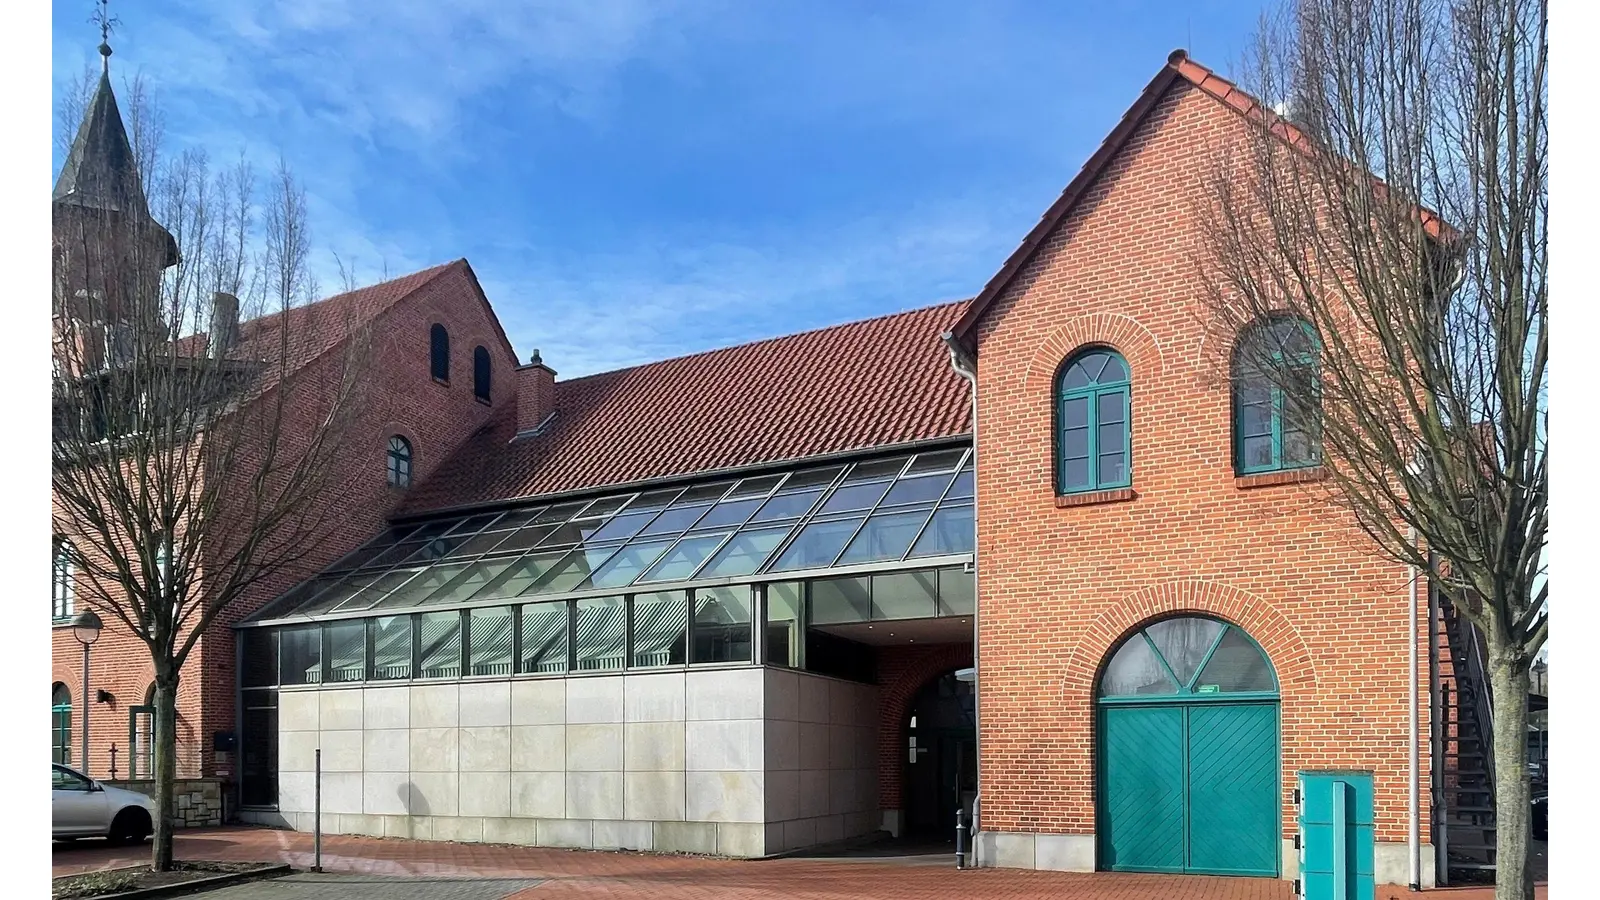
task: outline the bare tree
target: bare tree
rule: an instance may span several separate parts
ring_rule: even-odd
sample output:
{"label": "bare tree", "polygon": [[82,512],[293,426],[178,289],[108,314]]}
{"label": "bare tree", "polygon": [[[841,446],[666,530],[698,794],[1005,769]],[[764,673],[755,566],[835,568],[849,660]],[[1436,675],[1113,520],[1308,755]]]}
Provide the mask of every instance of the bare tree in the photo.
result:
{"label": "bare tree", "polygon": [[1321,463],[1326,475],[1310,490],[1350,511],[1381,554],[1428,571],[1483,637],[1493,714],[1492,767],[1497,813],[1497,897],[1529,898],[1528,672],[1548,630],[1543,556],[1547,523],[1547,159],[1546,6],[1541,0],[1288,0],[1280,17],[1264,22],[1246,78],[1262,105],[1249,109],[1247,136],[1225,144],[1196,209],[1204,237],[1198,261],[1219,372],[1232,382],[1243,436],[1236,450],[1244,466]]}
{"label": "bare tree", "polygon": [[[228,612],[245,612],[267,586],[282,583],[333,529],[343,487],[334,479],[361,410],[359,387],[369,341],[345,303],[314,303],[304,192],[282,163],[258,192],[256,175],[244,161],[214,174],[201,151],[188,151],[167,162],[159,154],[159,129],[147,129],[148,145],[129,138],[143,182],[92,185],[95,201],[57,202],[55,228],[53,489],[55,530],[71,540],[78,599],[147,647],[155,680],[154,772],[159,814],[154,824],[153,869],[172,867],[178,688],[194,651]],[[160,121],[147,96],[136,95],[133,123]]]}

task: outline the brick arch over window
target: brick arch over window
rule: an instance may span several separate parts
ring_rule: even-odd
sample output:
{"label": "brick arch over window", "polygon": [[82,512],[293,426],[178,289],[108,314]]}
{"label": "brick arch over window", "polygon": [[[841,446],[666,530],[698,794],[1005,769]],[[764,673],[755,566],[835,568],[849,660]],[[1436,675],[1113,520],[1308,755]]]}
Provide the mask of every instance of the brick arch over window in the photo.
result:
{"label": "brick arch over window", "polygon": [[1043,398],[1047,404],[1053,396],[1055,378],[1062,365],[1081,348],[1087,345],[1102,345],[1117,350],[1129,364],[1134,391],[1140,390],[1140,383],[1160,375],[1164,364],[1161,347],[1151,332],[1135,319],[1115,313],[1094,313],[1072,319],[1057,327],[1038,347],[1031,358],[1024,375],[1026,396]]}
{"label": "brick arch over window", "polygon": [[1063,670],[1061,695],[1067,703],[1087,709],[1093,702],[1094,682],[1111,648],[1132,630],[1153,620],[1184,613],[1208,614],[1229,622],[1244,630],[1267,654],[1277,674],[1281,694],[1287,702],[1294,695],[1304,696],[1316,689],[1316,673],[1309,649],[1291,622],[1265,600],[1231,586],[1209,581],[1181,580],[1147,587],[1104,610],[1080,632],[1080,638]]}
{"label": "brick arch over window", "polygon": [[975,663],[971,643],[880,648],[878,659],[879,711],[878,757],[880,809],[902,809],[902,769],[906,758],[904,730],[910,703],[921,689],[938,678],[954,670],[970,667]]}

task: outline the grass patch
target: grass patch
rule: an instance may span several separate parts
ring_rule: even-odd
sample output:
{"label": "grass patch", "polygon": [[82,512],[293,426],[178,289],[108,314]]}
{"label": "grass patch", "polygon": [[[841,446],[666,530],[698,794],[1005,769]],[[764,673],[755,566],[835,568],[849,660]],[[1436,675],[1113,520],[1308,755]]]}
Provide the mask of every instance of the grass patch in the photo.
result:
{"label": "grass patch", "polygon": [[170,872],[152,872],[147,865],[64,876],[53,880],[52,900],[79,900],[156,887],[176,886],[187,882],[223,874],[239,873],[262,867],[262,863],[240,863],[196,861],[192,862],[175,862]]}

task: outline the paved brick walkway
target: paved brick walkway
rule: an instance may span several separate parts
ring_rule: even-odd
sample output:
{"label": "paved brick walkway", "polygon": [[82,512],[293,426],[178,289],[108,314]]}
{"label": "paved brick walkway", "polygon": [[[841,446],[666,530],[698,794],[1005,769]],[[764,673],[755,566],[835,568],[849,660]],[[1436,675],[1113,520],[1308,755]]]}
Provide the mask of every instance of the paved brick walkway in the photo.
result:
{"label": "paved brick walkway", "polygon": [[[957,871],[952,866],[906,865],[874,860],[787,859],[747,861],[336,836],[323,840],[323,867],[329,873],[445,878],[536,879],[541,883],[517,891],[508,900],[561,900],[565,898],[648,898],[652,900],[749,900],[760,898],[796,898],[800,900],[924,900],[992,898],[1020,900],[1290,900],[1291,883],[1272,879],[1164,876],[1112,873],[1081,874],[992,869]],[[256,828],[187,830],[177,838],[176,855],[184,859],[283,862],[302,870],[311,866],[311,839],[307,834]],[[54,846],[54,875],[60,875],[136,864],[148,859],[148,848],[110,848],[94,840]],[[1440,900],[1490,900],[1493,890],[1442,890],[1418,895],[1381,887],[1378,900],[1417,896]],[[263,900],[302,900],[311,894],[275,893]],[[393,891],[383,900],[403,900]]]}

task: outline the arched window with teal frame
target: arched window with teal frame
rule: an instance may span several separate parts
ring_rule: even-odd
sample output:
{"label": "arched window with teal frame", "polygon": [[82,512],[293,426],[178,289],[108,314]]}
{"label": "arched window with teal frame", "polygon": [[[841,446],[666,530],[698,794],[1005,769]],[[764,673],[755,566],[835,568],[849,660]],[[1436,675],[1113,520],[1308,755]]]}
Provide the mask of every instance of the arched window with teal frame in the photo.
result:
{"label": "arched window with teal frame", "polygon": [[1232,412],[1235,469],[1241,475],[1319,466],[1320,462],[1320,403],[1316,337],[1303,319],[1285,316],[1257,322],[1241,333],[1234,350],[1232,372],[1233,387]]}
{"label": "arched window with teal frame", "polygon": [[52,762],[62,765],[71,765],[72,721],[72,702],[71,693],[67,686],[60,682],[55,682],[52,687]]}
{"label": "arched window with teal frame", "polygon": [[1261,698],[1276,697],[1278,686],[1273,666],[1258,644],[1239,627],[1213,618],[1191,615],[1162,619],[1140,628],[1127,638],[1113,651],[1100,676],[1096,695],[1102,700],[1202,699],[1247,696]]}
{"label": "arched window with teal frame", "polygon": [[1130,487],[1131,483],[1130,370],[1125,360],[1117,351],[1104,347],[1090,347],[1074,355],[1062,366],[1055,383],[1055,419],[1056,493],[1069,494]]}

